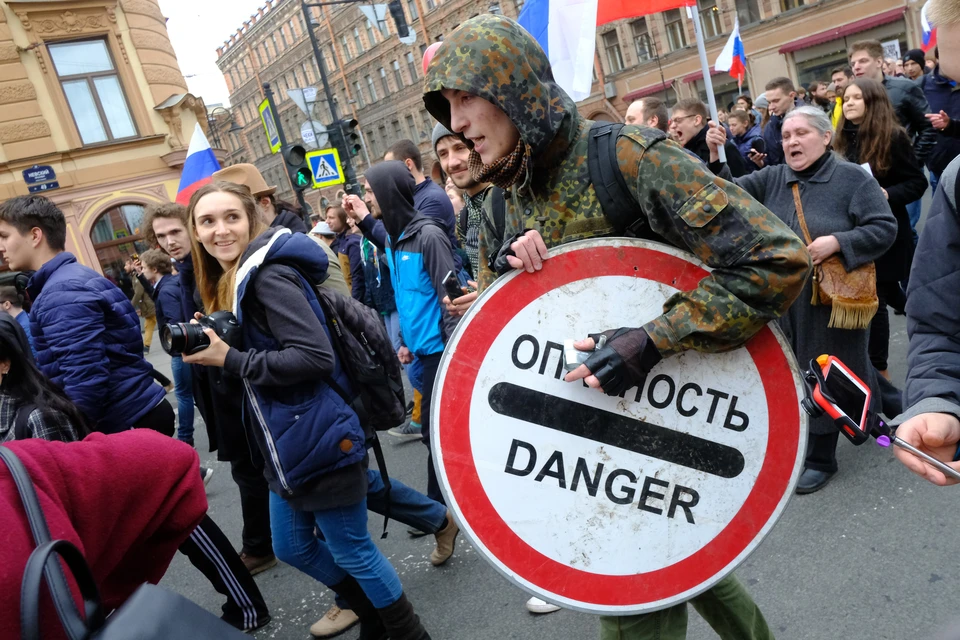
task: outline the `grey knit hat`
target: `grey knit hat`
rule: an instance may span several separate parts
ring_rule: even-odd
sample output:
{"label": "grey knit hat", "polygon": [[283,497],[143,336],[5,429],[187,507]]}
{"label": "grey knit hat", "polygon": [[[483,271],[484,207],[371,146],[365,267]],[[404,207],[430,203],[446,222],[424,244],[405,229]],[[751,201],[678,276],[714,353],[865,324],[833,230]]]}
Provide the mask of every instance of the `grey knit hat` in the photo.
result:
{"label": "grey knit hat", "polygon": [[432,144],[435,155],[436,153],[436,148],[439,141],[441,139],[448,136],[455,136],[455,134],[448,129],[442,124],[438,123],[434,128],[432,134]]}

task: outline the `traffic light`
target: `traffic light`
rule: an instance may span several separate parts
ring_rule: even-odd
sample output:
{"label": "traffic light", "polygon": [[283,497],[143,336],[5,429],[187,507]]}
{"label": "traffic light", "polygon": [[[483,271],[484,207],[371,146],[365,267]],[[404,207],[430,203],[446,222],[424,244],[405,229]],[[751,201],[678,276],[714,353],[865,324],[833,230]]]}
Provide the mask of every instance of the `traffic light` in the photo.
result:
{"label": "traffic light", "polygon": [[409,36],[409,29],[406,20],[401,2],[401,0],[390,0],[388,3],[388,9],[395,23],[397,29],[397,33],[400,38],[405,38]]}
{"label": "traffic light", "polygon": [[312,186],[313,180],[312,173],[306,158],[306,149],[301,145],[289,145],[284,151],[284,157],[290,177],[295,189],[300,190],[304,190]]}
{"label": "traffic light", "polygon": [[344,142],[345,150],[352,156],[358,155],[362,148],[360,133],[357,127],[359,123],[356,119],[351,118],[340,122]]}

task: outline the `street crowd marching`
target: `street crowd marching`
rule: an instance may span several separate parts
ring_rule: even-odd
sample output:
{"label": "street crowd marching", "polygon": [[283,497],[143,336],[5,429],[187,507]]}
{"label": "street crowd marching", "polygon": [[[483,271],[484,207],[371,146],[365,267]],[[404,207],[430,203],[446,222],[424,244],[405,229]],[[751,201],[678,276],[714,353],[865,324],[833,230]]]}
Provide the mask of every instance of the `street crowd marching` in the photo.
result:
{"label": "street crowd marching", "polygon": [[[148,207],[142,230],[151,249],[126,265],[131,296],[67,252],[64,214],[43,195],[16,197],[0,204],[0,253],[9,268],[28,275],[0,294],[0,439],[29,470],[52,536],[81,548],[107,611],[123,606],[142,582],[158,583],[178,549],[224,598],[222,622],[245,632],[270,624],[270,594],[252,578],[283,561],[331,589],[337,601],[309,630],[316,637],[330,637],[359,624],[361,639],[430,639],[399,576],[367,531],[368,509],[436,539],[429,561],[437,567],[452,558],[460,529],[440,487],[431,439],[431,404],[445,346],[479,295],[498,278],[520,269],[536,276],[555,247],[573,240],[618,235],[587,171],[589,123],[554,80],[549,62],[537,42],[509,17],[482,13],[447,35],[425,68],[423,103],[436,122],[431,138],[442,182],[431,180],[428,162],[413,141],[399,139],[362,177],[363,196],[348,192],[309,224],[250,163],[219,169],[188,201]],[[691,253],[714,269],[695,288],[669,297],[660,315],[625,328],[603,327],[574,345],[589,356],[565,377],[612,396],[639,385],[657,363],[689,349],[710,353],[738,348],[770,322],[777,322],[801,366],[824,353],[838,357],[874,391],[874,408],[897,427],[897,437],[960,470],[960,385],[957,180],[960,150],[960,50],[960,1],[931,0],[929,14],[940,30],[939,52],[908,51],[902,60],[885,59],[882,44],[869,40],[850,43],[847,64],[803,88],[787,77],[767,78],[762,94],[739,96],[712,122],[706,105],[693,98],[669,107],[655,97],[632,102],[615,142],[617,163],[604,170],[621,173],[637,213],[656,240]],[[0,505],[8,533],[1,552],[0,636],[20,636],[21,580],[35,542],[16,488],[0,465]],[[744,585],[732,573],[689,601],[722,638],[733,640],[775,637]],[[238,554],[208,511],[203,487],[214,471],[199,466],[194,446],[194,407],[199,412],[218,460],[227,462],[241,498],[243,547]],[[648,614],[599,616],[601,639],[685,638],[686,602]],[[821,491],[837,472],[838,429],[827,416],[810,419],[808,446],[796,493]],[[426,494],[387,477],[376,439],[381,428],[391,437],[423,440]],[[817,275],[832,260],[848,273],[874,265],[867,298],[817,304]],[[911,353],[905,390],[895,387],[888,372],[891,312],[907,316]],[[155,326],[172,360],[172,381],[156,371],[142,356],[152,348]],[[936,485],[953,483],[941,471],[898,449],[901,463]],[[59,609],[42,599],[42,637],[62,637]],[[396,390],[401,368],[415,391],[410,403]],[[560,607],[533,597],[526,608],[542,615]],[[921,234],[917,227],[928,184],[934,193]],[[365,349],[340,327],[370,340]],[[368,364],[380,380],[357,374]],[[177,412],[165,395],[174,390]],[[488,48],[495,39],[513,46]]]}

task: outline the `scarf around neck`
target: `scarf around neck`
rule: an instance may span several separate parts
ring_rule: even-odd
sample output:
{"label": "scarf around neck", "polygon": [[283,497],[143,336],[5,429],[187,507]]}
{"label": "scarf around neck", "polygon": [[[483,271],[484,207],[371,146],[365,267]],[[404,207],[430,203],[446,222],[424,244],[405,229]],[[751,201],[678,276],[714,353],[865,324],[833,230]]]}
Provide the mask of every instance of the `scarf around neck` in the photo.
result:
{"label": "scarf around neck", "polygon": [[521,138],[512,152],[488,165],[484,165],[478,153],[472,150],[469,157],[468,165],[472,178],[478,182],[490,182],[506,191],[515,184],[521,181],[526,173],[530,151]]}

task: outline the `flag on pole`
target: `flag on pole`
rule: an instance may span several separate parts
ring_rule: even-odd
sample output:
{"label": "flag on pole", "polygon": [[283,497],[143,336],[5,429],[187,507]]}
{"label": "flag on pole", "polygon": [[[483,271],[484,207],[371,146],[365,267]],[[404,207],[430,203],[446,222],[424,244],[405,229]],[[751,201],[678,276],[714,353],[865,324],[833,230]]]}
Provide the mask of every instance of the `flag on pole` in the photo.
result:
{"label": "flag on pole", "polygon": [[195,127],[188,149],[176,198],[177,203],[187,205],[193,193],[204,185],[212,181],[213,172],[220,170],[220,166],[198,122]]}
{"label": "flag on pole", "polygon": [[577,102],[586,98],[591,94],[593,78],[593,67],[596,47],[596,28],[616,20],[641,16],[687,6],[696,6],[696,0],[527,0],[518,18],[518,23],[535,38],[550,60],[555,81]]}
{"label": "flag on pole", "polygon": [[937,34],[936,27],[929,22],[927,15],[927,9],[929,5],[928,1],[923,7],[921,11],[921,22],[923,43],[921,49],[926,53],[937,46]]}
{"label": "flag on pole", "polygon": [[737,80],[739,88],[741,86],[746,72],[746,56],[740,35],[738,19],[736,18],[734,28],[726,44],[720,53],[715,63],[715,69],[718,71],[726,71]]}

